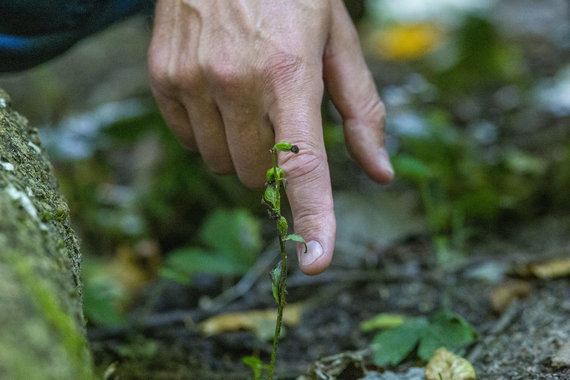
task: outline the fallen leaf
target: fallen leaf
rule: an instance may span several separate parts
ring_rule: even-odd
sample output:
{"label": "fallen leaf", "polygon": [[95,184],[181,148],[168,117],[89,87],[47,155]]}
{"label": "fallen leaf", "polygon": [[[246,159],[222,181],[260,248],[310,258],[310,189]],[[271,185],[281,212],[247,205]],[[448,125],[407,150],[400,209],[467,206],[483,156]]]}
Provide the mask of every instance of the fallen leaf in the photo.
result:
{"label": "fallen leaf", "polygon": [[308,373],[297,378],[297,380],[313,380],[317,379],[322,380],[331,380],[335,379],[351,365],[356,369],[363,370],[365,358],[370,352],[366,349],[365,350],[355,351],[348,351],[319,359],[312,364]]}
{"label": "fallen leaf", "polygon": [[538,277],[543,279],[547,279],[567,276],[570,275],[570,258],[563,258],[550,261],[540,264],[530,264],[529,268],[531,273]]}
{"label": "fallen leaf", "polygon": [[129,296],[125,299],[128,301],[132,300],[133,296],[148,284],[156,275],[160,266],[160,249],[157,241],[147,240],[143,240],[133,246],[125,244],[117,246],[113,259],[105,263],[106,269],[123,287],[126,292]]}
{"label": "fallen leaf", "polygon": [[476,374],[470,362],[448,351],[442,347],[437,350],[426,366],[425,373],[426,380],[472,380],[476,379]]}
{"label": "fallen leaf", "polygon": [[493,289],[490,296],[492,308],[495,312],[500,313],[506,312],[513,300],[525,298],[529,295],[531,288],[530,284],[526,281],[518,281],[514,280],[500,285]]}
{"label": "fallen leaf", "polygon": [[[264,340],[273,338],[274,330],[277,313],[276,309],[268,309],[266,310],[255,310],[222,314],[208,319],[199,325],[199,330],[207,336],[244,329],[253,331],[259,338]],[[283,319],[283,323],[289,326],[294,326],[300,323],[303,306],[302,304],[289,304],[284,310]]]}
{"label": "fallen leaf", "polygon": [[565,258],[561,258],[539,263],[528,263],[518,267],[514,268],[513,272],[521,276],[528,277],[534,276],[543,279],[549,279],[570,276],[570,257]]}
{"label": "fallen leaf", "polygon": [[562,368],[566,367],[570,367],[570,340],[564,344],[552,359],[551,363],[553,367]]}
{"label": "fallen leaf", "polygon": [[360,330],[364,332],[380,329],[384,329],[393,328],[402,325],[404,321],[405,316],[397,314],[381,313],[370,319],[360,323]]}

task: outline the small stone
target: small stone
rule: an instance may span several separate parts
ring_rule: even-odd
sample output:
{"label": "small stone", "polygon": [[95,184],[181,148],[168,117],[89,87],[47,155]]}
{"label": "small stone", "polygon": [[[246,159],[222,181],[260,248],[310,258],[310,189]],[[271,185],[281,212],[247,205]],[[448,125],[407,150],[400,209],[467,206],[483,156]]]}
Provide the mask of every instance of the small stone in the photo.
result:
{"label": "small stone", "polygon": [[551,363],[553,367],[559,368],[570,367],[570,340],[568,340],[560,349],[552,359]]}

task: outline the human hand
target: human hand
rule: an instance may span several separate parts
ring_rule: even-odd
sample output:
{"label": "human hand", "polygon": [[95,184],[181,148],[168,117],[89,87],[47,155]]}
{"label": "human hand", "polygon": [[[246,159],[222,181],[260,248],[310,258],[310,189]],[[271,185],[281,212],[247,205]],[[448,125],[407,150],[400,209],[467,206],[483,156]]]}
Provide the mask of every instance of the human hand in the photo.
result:
{"label": "human hand", "polygon": [[242,183],[251,188],[263,188],[266,169],[272,165],[268,150],[277,141],[288,141],[300,147],[300,154],[279,153],[279,166],[285,170],[288,182],[287,193],[293,213],[295,233],[303,236],[308,243],[308,253],[299,246],[298,253],[300,267],[305,274],[319,274],[329,266],[334,248],[336,227],[329,171],[323,138],[320,109],[324,84],[343,119],[346,143],[350,152],[370,178],[379,183],[388,183],[393,177],[393,171],[384,147],[384,125],[385,111],[363,57],[355,28],[341,0],[207,0],[159,0],[156,6],[154,31],[149,53],[149,74],[153,93],[166,121],[187,149],[199,151],[208,167],[216,173],[225,174],[236,172]]}

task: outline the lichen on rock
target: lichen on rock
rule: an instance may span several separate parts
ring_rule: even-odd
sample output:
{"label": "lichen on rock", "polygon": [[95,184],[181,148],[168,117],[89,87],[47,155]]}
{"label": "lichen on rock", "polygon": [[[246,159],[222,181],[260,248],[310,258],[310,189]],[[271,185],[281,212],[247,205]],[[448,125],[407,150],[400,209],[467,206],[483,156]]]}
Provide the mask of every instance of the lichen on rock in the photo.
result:
{"label": "lichen on rock", "polygon": [[86,342],[82,308],[80,270],[80,252],[77,238],[71,228],[67,210],[66,202],[61,195],[49,161],[41,146],[37,130],[28,126],[27,120],[12,110],[9,96],[0,88],[0,306],[0,378],[24,378],[91,379],[91,361]]}

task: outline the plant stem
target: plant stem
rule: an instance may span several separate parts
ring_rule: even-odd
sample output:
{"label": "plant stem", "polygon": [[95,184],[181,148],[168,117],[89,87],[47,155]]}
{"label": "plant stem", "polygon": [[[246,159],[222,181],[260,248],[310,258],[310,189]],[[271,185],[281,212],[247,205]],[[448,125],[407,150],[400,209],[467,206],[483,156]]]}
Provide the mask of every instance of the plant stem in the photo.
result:
{"label": "plant stem", "polygon": [[271,380],[273,379],[274,367],[276,356],[276,352],[281,329],[283,315],[283,311],[286,303],[285,299],[286,295],[287,273],[287,253],[285,247],[285,241],[279,236],[282,261],[282,274],[280,280],[280,284],[279,289],[280,289],[278,309],[276,324],[270,363],[269,368],[269,375],[268,379]]}
{"label": "plant stem", "polygon": [[[283,312],[286,302],[285,298],[286,296],[287,274],[287,254],[285,244],[286,241],[277,224],[276,226],[278,231],[281,254],[281,266],[282,264],[281,275],[279,281],[279,295],[278,310],[271,356],[269,367],[269,374],[268,379],[272,380],[274,375],[274,368],[276,357],[276,353],[282,324]],[[279,218],[281,213],[280,204],[280,197],[281,179],[276,178],[275,182],[276,192],[276,202],[275,202]],[[273,148],[271,149],[273,168],[273,173],[277,174],[277,151]]]}

